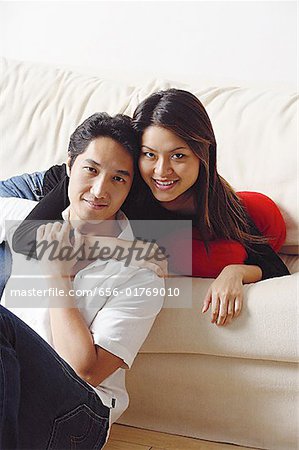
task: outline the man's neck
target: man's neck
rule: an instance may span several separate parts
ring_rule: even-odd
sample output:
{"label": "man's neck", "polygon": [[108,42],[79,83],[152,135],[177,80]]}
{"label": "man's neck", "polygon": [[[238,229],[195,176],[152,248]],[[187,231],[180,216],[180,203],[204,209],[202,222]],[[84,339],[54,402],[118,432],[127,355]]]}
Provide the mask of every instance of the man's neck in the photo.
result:
{"label": "man's neck", "polygon": [[92,223],[88,222],[80,224],[78,228],[78,230],[81,234],[89,236],[105,236],[116,237],[120,234],[121,230],[117,220],[105,220],[99,223]]}
{"label": "man's neck", "polygon": [[73,227],[77,229],[80,233],[84,235],[97,236],[105,236],[116,237],[120,234],[121,230],[116,215],[110,219],[99,221],[101,220],[87,221],[81,220],[70,206],[69,215],[69,220]]}

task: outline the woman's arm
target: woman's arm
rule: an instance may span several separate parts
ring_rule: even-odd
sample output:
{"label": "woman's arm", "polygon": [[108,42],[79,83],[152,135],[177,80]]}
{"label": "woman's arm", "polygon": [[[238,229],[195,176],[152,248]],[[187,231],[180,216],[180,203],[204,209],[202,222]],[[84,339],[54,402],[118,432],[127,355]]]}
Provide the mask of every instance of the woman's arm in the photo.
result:
{"label": "woman's arm", "polygon": [[[247,251],[247,257],[244,264],[228,265],[224,268],[216,279],[211,285],[204,300],[202,312],[206,313],[211,305],[212,312],[211,322],[220,325],[228,325],[234,317],[238,317],[242,309],[243,301],[243,284],[252,283],[265,279],[289,275],[288,269],[272,248],[266,244],[253,244]],[[257,235],[262,235],[249,218],[251,233]]]}
{"label": "woman's arm", "polygon": [[61,213],[66,209],[69,204],[68,194],[67,196],[69,179],[66,175],[56,186],[56,187],[49,192],[36,206],[16,230],[13,237],[12,245],[15,252],[23,254],[27,256],[36,257],[35,246],[36,236],[36,232],[38,228],[43,222],[46,223],[63,219]]}
{"label": "woman's arm", "polygon": [[260,232],[264,236],[268,238],[268,244],[272,247],[275,252],[279,252],[286,239],[286,224],[279,208],[273,200],[264,194],[250,191],[244,191],[240,192],[236,192],[253,224]]}
{"label": "woman's arm", "polygon": [[263,236],[268,239],[268,244],[251,244],[247,251],[247,257],[244,263],[250,265],[255,264],[262,268],[262,279],[266,279],[274,277],[288,275],[288,270],[277,254],[285,241],[286,235],[286,225],[282,215],[278,207],[272,199],[265,195],[257,192],[242,191],[237,193],[247,213],[247,220],[250,227],[250,232],[252,235]]}
{"label": "woman's arm", "polygon": [[[262,272],[262,280],[277,277],[288,275],[290,274],[288,269],[279,256],[272,248],[269,244],[251,244],[250,248],[247,251],[247,257],[245,261],[245,265],[254,265],[259,266]],[[248,218],[250,225],[250,233],[257,235],[261,235],[260,231],[257,228],[250,218]]]}
{"label": "woman's arm", "polygon": [[55,165],[50,167],[45,173],[45,175],[43,181],[43,196],[45,196],[55,188],[67,175],[66,164],[62,164],[60,165]]}
{"label": "woman's arm", "polygon": [[[36,206],[16,230],[14,234],[12,243],[14,251],[31,257],[36,258],[36,232],[40,225],[59,220],[62,220],[62,212],[69,206],[68,189],[69,177],[65,176],[54,189],[49,192]],[[133,247],[132,242],[110,237],[89,237],[91,248],[95,240],[100,247],[108,247],[113,259],[118,259],[119,252],[114,250],[123,249],[122,255],[129,255],[126,259],[132,265],[149,269],[161,276],[167,275],[167,259],[157,257],[157,245],[153,246],[149,243],[145,243],[141,241],[136,241],[137,247],[143,249],[142,255],[147,256],[139,258],[140,252],[136,251],[132,251]],[[146,251],[150,247],[152,251]]]}

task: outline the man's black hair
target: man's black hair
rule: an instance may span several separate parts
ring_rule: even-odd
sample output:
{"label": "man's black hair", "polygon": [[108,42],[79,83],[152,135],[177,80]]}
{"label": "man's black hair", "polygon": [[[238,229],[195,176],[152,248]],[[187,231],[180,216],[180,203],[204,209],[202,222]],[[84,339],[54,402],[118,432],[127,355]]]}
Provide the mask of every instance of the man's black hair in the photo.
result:
{"label": "man's black hair", "polygon": [[68,149],[68,153],[70,158],[70,168],[71,168],[77,156],[83,153],[91,142],[95,139],[101,137],[108,137],[113,139],[125,148],[131,155],[134,161],[134,168],[136,167],[138,150],[137,135],[132,126],[132,120],[129,116],[118,114],[113,117],[104,112],[99,113],[95,113],[78,126],[71,136]]}

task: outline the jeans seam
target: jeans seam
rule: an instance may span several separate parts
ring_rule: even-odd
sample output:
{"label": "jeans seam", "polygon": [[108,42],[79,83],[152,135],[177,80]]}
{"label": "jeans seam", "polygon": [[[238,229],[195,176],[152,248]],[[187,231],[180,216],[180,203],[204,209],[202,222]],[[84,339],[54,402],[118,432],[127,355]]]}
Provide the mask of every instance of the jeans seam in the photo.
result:
{"label": "jeans seam", "polygon": [[[92,419],[92,422],[87,432],[81,437],[71,436],[71,439],[73,439],[75,443],[76,442],[84,441],[86,439],[86,435],[90,432],[94,425],[95,420],[98,423],[97,419],[91,414],[90,414],[88,410],[85,410],[86,414]],[[97,417],[97,418],[101,419],[101,421],[105,423],[106,426],[108,419],[100,416],[98,414],[94,413]],[[101,439],[104,430],[102,429],[100,433],[99,432],[99,436]],[[87,407],[86,408],[90,409],[88,405],[86,404],[83,405]]]}
{"label": "jeans seam", "polygon": [[[77,412],[85,406],[88,410],[92,410],[91,409],[86,403],[83,403],[78,406],[69,412],[62,416],[65,419],[59,421],[59,417],[55,419],[53,425],[53,429],[49,438],[47,449],[49,449],[50,444],[51,446],[56,444],[56,436],[58,429],[57,425],[69,419],[77,414]],[[97,443],[103,436],[105,431],[106,433],[107,431],[107,422],[109,425],[109,418],[106,418],[101,416],[94,412],[95,417],[96,416],[104,422],[104,427],[102,427],[101,431],[98,438]],[[87,434],[85,431],[84,437],[80,439],[81,438],[77,439],[76,438],[75,436],[70,436],[71,441],[75,444],[86,439]],[[97,420],[89,413],[90,412],[85,410],[85,411],[89,417],[93,420]]]}

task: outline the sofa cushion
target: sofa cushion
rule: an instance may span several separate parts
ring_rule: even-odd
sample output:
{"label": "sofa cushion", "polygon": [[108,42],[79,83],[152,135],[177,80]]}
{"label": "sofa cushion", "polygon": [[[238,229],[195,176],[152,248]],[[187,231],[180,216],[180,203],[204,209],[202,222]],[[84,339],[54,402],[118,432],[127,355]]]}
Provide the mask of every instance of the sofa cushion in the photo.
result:
{"label": "sofa cushion", "polygon": [[1,118],[2,123],[1,136],[2,143],[1,160],[1,167],[5,169],[5,173],[1,172],[1,177],[15,175],[20,172],[48,169],[51,165],[66,161],[69,138],[74,129],[86,118],[97,111],[106,111],[111,114],[122,113],[126,107],[134,88],[123,84],[103,80],[99,77],[88,76],[42,64],[25,63],[3,59],[1,71],[2,75]]}
{"label": "sofa cushion", "polygon": [[[296,364],[232,358],[211,357],[206,355],[146,354],[139,354],[126,378],[126,385],[130,394],[130,406],[117,422],[127,425],[202,439],[224,442],[261,449],[282,450],[298,450],[298,369]],[[237,449],[239,447],[203,444],[193,448],[210,449]],[[181,449],[186,447],[173,444]]]}

